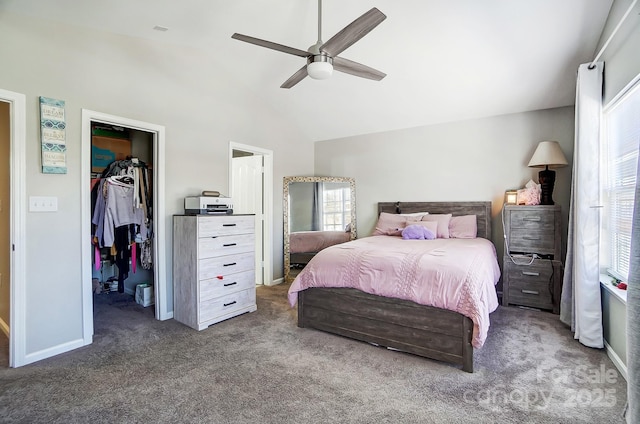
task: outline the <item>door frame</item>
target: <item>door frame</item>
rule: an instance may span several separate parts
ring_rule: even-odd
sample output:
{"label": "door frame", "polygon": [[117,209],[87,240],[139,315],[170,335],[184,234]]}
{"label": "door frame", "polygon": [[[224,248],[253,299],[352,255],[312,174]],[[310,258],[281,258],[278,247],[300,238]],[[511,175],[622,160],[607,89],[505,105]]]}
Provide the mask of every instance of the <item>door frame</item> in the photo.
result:
{"label": "door frame", "polygon": [[165,127],[160,125],[107,114],[86,109],[82,109],[81,186],[81,198],[82,212],[81,217],[82,262],[83,336],[85,345],[92,343],[93,331],[92,259],[91,236],[91,197],[90,193],[91,131],[91,122],[97,122],[149,132],[153,134],[153,194],[154,262],[153,266],[154,276],[155,315],[157,320],[165,320],[173,317],[173,311],[168,311],[168,291],[166,269],[165,184]]}
{"label": "door frame", "polygon": [[229,176],[228,180],[229,184],[229,193],[231,193],[233,178],[232,159],[233,161],[233,150],[237,150],[251,153],[263,156],[263,165],[264,169],[263,176],[263,224],[264,228],[263,241],[263,266],[262,268],[263,276],[262,280],[264,285],[274,285],[273,270],[273,168],[273,151],[230,141],[229,144],[229,151],[228,170]]}
{"label": "door frame", "polygon": [[10,320],[7,324],[9,328],[9,367],[18,367],[26,364],[26,261],[26,220],[24,204],[26,196],[26,158],[25,154],[26,138],[26,96],[22,94],[0,89],[0,100],[10,104],[10,242],[12,246],[10,256]]}

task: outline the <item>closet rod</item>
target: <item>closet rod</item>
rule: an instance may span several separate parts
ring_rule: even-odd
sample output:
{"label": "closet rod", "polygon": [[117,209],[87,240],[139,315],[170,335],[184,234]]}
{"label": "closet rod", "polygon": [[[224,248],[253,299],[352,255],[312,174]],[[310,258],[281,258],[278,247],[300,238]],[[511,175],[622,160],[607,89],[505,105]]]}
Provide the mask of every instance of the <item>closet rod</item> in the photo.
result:
{"label": "closet rod", "polygon": [[630,5],[628,9],[614,29],[613,31],[596,56],[591,63],[588,68],[592,70],[595,66],[595,64],[604,52],[615,35],[633,8],[636,4],[638,0],[633,0],[632,4]]}

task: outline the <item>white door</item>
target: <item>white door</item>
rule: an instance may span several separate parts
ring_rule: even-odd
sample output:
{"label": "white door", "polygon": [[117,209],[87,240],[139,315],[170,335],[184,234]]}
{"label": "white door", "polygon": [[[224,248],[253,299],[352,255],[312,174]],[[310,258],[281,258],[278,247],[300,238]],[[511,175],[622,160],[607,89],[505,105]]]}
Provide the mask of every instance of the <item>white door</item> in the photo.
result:
{"label": "white door", "polygon": [[263,204],[263,155],[253,155],[249,156],[237,157],[232,159],[232,180],[231,197],[233,201],[233,211],[237,214],[255,214],[256,243],[255,268],[255,272],[256,284],[263,285],[263,225],[264,221]]}

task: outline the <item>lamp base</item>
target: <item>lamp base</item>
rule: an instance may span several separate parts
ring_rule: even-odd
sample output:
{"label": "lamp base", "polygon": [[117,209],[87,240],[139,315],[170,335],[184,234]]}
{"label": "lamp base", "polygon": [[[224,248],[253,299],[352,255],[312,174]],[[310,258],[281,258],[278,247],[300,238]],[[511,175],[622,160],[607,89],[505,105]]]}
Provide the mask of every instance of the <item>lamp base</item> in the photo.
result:
{"label": "lamp base", "polygon": [[539,182],[541,185],[541,205],[555,205],[552,197],[555,181],[555,171],[547,169],[539,171]]}

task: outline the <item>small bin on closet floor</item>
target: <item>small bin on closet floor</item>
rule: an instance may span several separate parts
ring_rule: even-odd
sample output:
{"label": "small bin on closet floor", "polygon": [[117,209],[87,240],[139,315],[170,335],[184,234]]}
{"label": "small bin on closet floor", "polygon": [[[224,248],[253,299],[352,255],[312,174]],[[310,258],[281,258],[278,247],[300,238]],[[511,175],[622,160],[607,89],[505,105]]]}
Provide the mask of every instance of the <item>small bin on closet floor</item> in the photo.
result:
{"label": "small bin on closet floor", "polygon": [[136,302],[144,307],[150,306],[154,304],[154,296],[153,285],[146,283],[142,283],[137,285],[136,284],[135,297]]}

